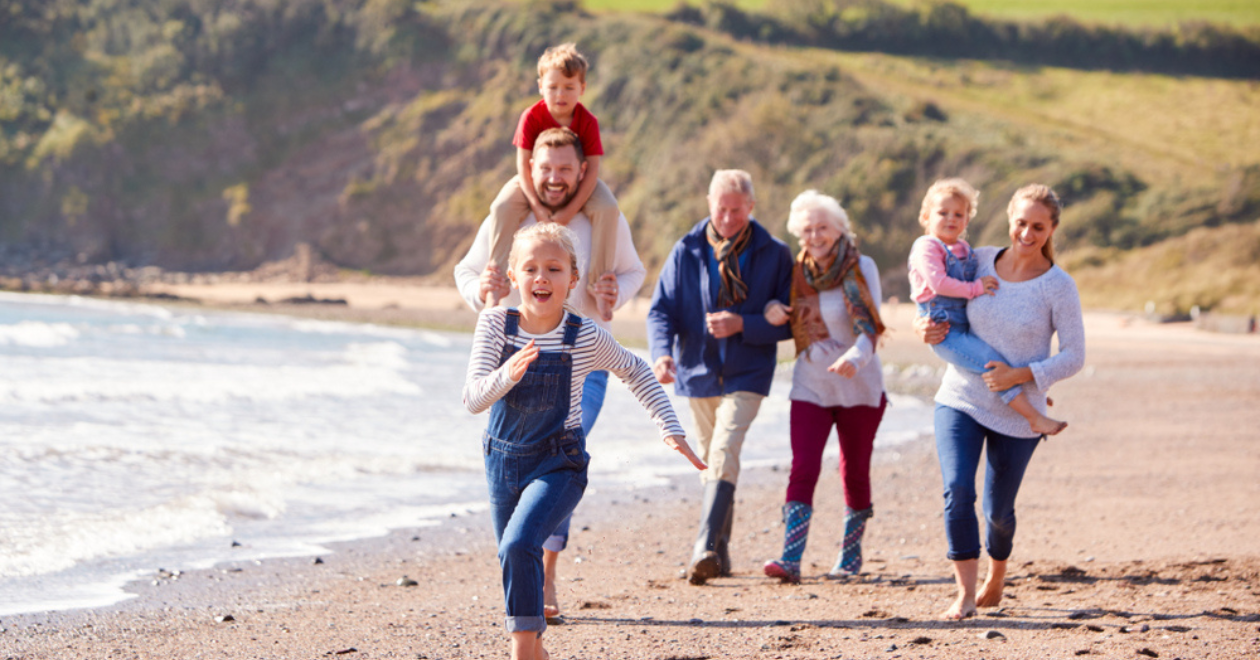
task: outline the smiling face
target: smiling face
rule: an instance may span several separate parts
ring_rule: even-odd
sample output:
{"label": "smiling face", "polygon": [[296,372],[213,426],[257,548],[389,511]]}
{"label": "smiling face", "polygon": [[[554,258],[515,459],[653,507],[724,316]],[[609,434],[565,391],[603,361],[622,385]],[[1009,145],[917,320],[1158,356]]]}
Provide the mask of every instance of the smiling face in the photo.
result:
{"label": "smiling face", "polygon": [[739,192],[722,192],[708,195],[710,218],[719,235],[726,239],[736,236],[748,225],[754,205],[753,200],[749,196]]}
{"label": "smiling face", "polygon": [[1055,227],[1050,209],[1037,201],[1026,199],[1017,199],[1010,208],[1009,229],[1011,240],[1011,250],[1016,254],[1021,256],[1044,255],[1043,248],[1052,238]]}
{"label": "smiling face", "polygon": [[806,251],[815,262],[826,265],[832,255],[832,250],[842,234],[834,222],[823,212],[819,210],[810,211],[804,224],[800,228],[799,235],[801,248]]}
{"label": "smiling face", "polygon": [[572,199],[585,172],[586,163],[578,158],[576,149],[571,146],[553,148],[542,146],[534,150],[531,160],[531,172],[537,196],[543,205],[550,209],[555,210],[562,208]]}
{"label": "smiling face", "polygon": [[550,113],[559,121],[571,118],[580,97],[584,93],[585,83],[577,76],[566,76],[562,70],[553,68],[545,72],[538,80],[539,90]]}
{"label": "smiling face", "polygon": [[564,303],[569,291],[577,286],[578,274],[572,266],[572,255],[562,246],[553,240],[527,239],[525,243],[514,250],[515,256],[509,269],[509,277],[513,287],[520,291],[523,309],[532,316],[545,317],[562,313]]}
{"label": "smiling face", "polygon": [[928,233],[945,243],[951,245],[957,242],[967,226],[970,216],[970,206],[967,200],[956,194],[946,192],[937,195],[928,208],[927,215],[920,219]]}

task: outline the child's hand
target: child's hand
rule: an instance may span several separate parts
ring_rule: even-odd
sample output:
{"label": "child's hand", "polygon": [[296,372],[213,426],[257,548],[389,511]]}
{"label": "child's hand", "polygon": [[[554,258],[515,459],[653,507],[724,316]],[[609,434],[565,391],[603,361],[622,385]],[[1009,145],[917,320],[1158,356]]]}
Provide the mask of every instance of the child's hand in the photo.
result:
{"label": "child's hand", "polygon": [[999,287],[999,283],[995,276],[983,276],[981,280],[984,290],[984,294],[994,296]]}
{"label": "child's hand", "polygon": [[538,358],[539,350],[532,338],[526,346],[509,357],[506,363],[509,376],[514,382],[519,382],[525,374],[529,365]]}
{"label": "child's hand", "polygon": [[550,221],[552,220],[552,211],[540,203],[535,203],[531,202],[530,206],[535,218],[536,222],[540,223]]}
{"label": "child's hand", "polygon": [[775,326],[781,326],[789,321],[792,308],[777,300],[772,300],[766,304],[764,311],[764,315],[768,323]]}
{"label": "child's hand", "polygon": [[681,453],[695,467],[699,470],[703,470],[707,469],[707,465],[695,454],[688,444],[683,436],[667,436],[664,441],[668,446]]}

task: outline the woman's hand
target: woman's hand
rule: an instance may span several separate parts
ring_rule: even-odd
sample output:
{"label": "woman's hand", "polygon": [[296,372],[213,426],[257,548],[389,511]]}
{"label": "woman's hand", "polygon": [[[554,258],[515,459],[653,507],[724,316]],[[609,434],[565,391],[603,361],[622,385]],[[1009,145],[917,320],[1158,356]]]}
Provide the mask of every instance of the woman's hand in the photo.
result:
{"label": "woman's hand", "polygon": [[775,326],[781,326],[789,321],[792,308],[777,300],[772,300],[766,304],[764,311],[764,315],[768,323]]}
{"label": "woman's hand", "polygon": [[509,376],[514,382],[519,382],[525,374],[529,365],[537,359],[539,352],[539,348],[535,345],[535,341],[531,339],[526,346],[509,357],[506,363]]}
{"label": "woman's hand", "polygon": [[948,322],[935,323],[928,318],[920,316],[914,320],[913,325],[916,334],[926,343],[934,345],[942,342],[948,333],[950,327]]}
{"label": "woman's hand", "polygon": [[1003,363],[995,361],[990,361],[984,366],[991,371],[984,373],[983,378],[990,391],[1002,391],[1033,380],[1031,369],[1027,367],[1013,368]]}
{"label": "woman's hand", "polygon": [[828,367],[828,371],[846,378],[851,378],[856,374],[857,368],[853,362],[843,357],[836,360],[833,364]]}
{"label": "woman's hand", "polygon": [[667,436],[664,441],[668,446],[682,454],[695,467],[699,470],[703,470],[707,469],[707,464],[696,455],[688,444],[683,436]]}

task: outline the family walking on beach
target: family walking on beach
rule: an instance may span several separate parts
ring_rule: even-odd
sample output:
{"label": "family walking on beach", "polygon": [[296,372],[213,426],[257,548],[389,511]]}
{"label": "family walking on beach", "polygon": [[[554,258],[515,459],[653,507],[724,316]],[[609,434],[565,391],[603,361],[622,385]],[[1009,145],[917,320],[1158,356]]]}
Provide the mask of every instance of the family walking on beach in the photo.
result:
{"label": "family walking on beach", "polygon": [[[756,201],[751,175],[735,168],[714,172],[707,194],[709,214],[677,242],[660,271],[647,319],[651,364],[618,345],[608,330],[615,311],[637,294],[646,277],[624,216],[598,174],[603,151],[597,119],[577,101],[585,90],[587,63],[572,43],[548,49],[537,65],[542,100],[522,113],[514,141],[518,174],[503,187],[455,274],[461,294],[479,315],[463,396],[470,413],[490,412],[482,444],[513,659],[547,658],[542,633],[559,611],[555,588],[556,557],[566,546],[570,518],[587,485],[587,441],[603,403],[609,371],[623,380],[657,425],[662,440],[699,470],[703,493],[699,527],[686,575],[694,586],[732,574],[731,541],[741,448],[774,378],[778,342],[793,339],[797,356],[789,395],[792,462],[783,511],[785,534],[782,555],[764,563],[766,576],[799,583],[824,451],[833,426],[839,439],[845,507],[841,549],[828,576],[842,578],[861,573],[864,529],[873,512],[869,467],[876,433],[888,404],[878,350],[887,333],[880,315],[880,276],[874,260],[861,254],[848,215],[837,200],[812,189],[797,195],[788,212],[787,231],[800,241],[798,257],[752,216]],[[1031,185],[1018,189],[1007,206],[1010,246],[972,248],[961,238],[977,209],[979,192],[963,179],[940,180],[926,190],[919,218],[925,234],[909,248],[910,284],[917,307],[916,332],[949,364],[936,399],[935,434],[944,487],[946,536],[959,594],[941,617],[961,620],[999,602],[1015,530],[1015,499],[1026,468],[1039,442],[1067,424],[1046,416],[1049,386],[1081,370],[1085,338],[1075,282],[1054,263],[1053,240],[1062,204],[1047,186]],[[977,593],[980,528],[975,512],[976,478],[982,453],[986,463],[983,506],[990,571]],[[695,422],[695,451],[688,442],[662,385],[671,383],[687,401]],[[1051,355],[1051,338],[1058,334],[1059,350]]]}

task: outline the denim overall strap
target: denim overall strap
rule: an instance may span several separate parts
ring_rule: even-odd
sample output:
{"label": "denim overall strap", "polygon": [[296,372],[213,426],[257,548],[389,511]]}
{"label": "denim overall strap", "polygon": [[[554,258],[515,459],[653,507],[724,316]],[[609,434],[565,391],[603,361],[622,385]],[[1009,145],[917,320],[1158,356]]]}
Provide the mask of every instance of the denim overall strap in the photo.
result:
{"label": "denim overall strap", "polygon": [[570,349],[575,345],[578,333],[581,327],[581,317],[571,312],[567,314],[565,332],[562,341],[565,346]]}
{"label": "denim overall strap", "polygon": [[[547,449],[553,453],[560,451],[559,439],[563,437],[570,407],[573,359],[570,351],[581,325],[581,318],[570,314],[565,330],[564,338],[566,346],[564,351],[540,351],[534,362],[530,364],[521,380],[502,398],[492,406],[484,449],[488,453],[494,445],[513,454],[527,444],[535,450],[548,441],[553,445]],[[500,360],[500,366],[519,350],[510,339],[519,334],[519,310],[508,309],[504,331],[507,340]]]}
{"label": "denim overall strap", "polygon": [[[966,299],[938,295],[928,301],[918,304],[920,315],[927,315],[937,322],[948,321],[952,323],[962,322],[966,323],[965,311],[967,303]],[[945,252],[947,276],[960,281],[974,281],[978,266],[978,261],[973,250],[969,250],[966,258],[959,259],[944,242],[933,236],[928,237],[939,244]]]}

